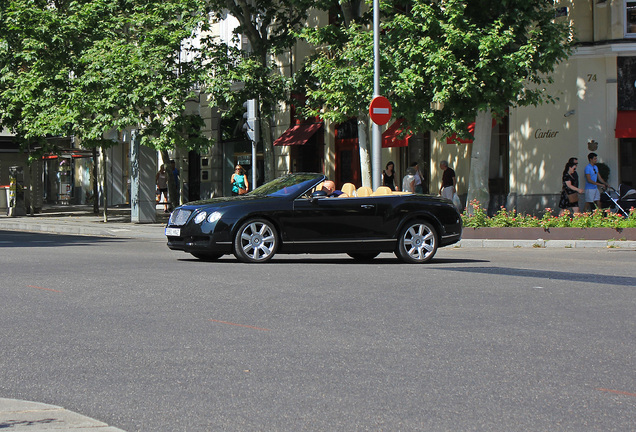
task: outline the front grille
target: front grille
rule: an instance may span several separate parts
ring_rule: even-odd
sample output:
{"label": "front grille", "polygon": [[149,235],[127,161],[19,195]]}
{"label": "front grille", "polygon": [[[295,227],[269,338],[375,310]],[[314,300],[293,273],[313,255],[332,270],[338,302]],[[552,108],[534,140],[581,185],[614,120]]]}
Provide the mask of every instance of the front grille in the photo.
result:
{"label": "front grille", "polygon": [[193,211],[181,209],[176,209],[171,215],[169,221],[169,225],[174,226],[181,226],[185,225]]}

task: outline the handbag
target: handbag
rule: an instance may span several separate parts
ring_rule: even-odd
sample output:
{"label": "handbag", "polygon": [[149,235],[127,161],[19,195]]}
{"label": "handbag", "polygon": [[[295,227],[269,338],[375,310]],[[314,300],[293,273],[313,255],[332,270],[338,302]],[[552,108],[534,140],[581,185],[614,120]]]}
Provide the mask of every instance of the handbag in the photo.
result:
{"label": "handbag", "polygon": [[575,193],[567,194],[567,195],[569,203],[574,203],[578,204],[579,200],[579,196],[578,192],[573,192]]}
{"label": "handbag", "polygon": [[247,189],[243,188],[240,188],[239,186],[238,190],[238,194],[241,195],[245,194],[247,193]]}

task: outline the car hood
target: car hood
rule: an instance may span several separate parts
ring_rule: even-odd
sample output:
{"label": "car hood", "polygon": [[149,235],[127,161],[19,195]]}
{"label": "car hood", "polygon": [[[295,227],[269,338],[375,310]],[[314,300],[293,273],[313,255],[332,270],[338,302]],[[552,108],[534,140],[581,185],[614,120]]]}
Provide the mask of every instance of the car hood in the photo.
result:
{"label": "car hood", "polygon": [[190,210],[203,209],[221,208],[238,205],[243,205],[247,203],[270,201],[277,198],[276,197],[264,196],[244,196],[221,197],[189,202],[178,208]]}

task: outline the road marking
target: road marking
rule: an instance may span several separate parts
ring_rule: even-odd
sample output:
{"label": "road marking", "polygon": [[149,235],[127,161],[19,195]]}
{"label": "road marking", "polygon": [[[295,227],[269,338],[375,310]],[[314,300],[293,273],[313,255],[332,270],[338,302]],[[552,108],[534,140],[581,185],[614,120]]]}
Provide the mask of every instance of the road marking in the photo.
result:
{"label": "road marking", "polygon": [[631,396],[636,397],[636,394],[622,391],[607,389],[601,388],[596,389],[599,391],[612,393],[622,395]]}
{"label": "road marking", "polygon": [[29,287],[41,290],[49,291],[59,293],[61,293],[62,292],[54,289],[53,289],[36,286],[31,285],[27,285],[27,287]]}
{"label": "road marking", "polygon": [[208,321],[224,324],[242,327],[258,330],[263,331],[272,331],[269,329],[256,327],[248,325],[234,323],[223,321],[212,319]]}

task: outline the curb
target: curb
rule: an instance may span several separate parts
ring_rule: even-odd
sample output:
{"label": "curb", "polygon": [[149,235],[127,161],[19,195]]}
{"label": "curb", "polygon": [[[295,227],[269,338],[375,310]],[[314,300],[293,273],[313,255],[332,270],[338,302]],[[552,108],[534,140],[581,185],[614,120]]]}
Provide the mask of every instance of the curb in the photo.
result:
{"label": "curb", "polygon": [[541,239],[533,240],[512,240],[490,239],[464,239],[455,245],[450,247],[463,248],[564,248],[568,249],[575,248],[607,248],[636,249],[636,241],[617,241],[611,240],[607,241],[597,240],[545,240]]}
{"label": "curb", "polygon": [[30,221],[6,221],[0,220],[0,230],[13,231],[37,232],[50,234],[71,235],[94,236],[114,238],[129,238],[159,240],[166,240],[163,225],[155,225],[137,226],[133,224],[115,223],[106,224],[102,227],[98,225],[94,226],[85,222],[53,221],[42,222]]}
{"label": "curb", "polygon": [[126,432],[121,429],[109,426],[105,423],[70,411],[58,406],[20,400],[0,398],[0,429],[9,429],[13,431],[44,432],[54,430],[75,431],[80,432],[84,431],[107,432]]}

